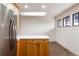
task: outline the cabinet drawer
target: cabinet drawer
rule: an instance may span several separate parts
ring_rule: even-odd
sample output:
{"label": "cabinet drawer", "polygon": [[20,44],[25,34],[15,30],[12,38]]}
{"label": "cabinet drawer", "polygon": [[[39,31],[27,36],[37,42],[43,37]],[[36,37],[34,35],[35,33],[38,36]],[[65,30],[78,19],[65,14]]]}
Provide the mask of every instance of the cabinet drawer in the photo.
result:
{"label": "cabinet drawer", "polygon": [[39,43],[48,43],[48,40],[46,39],[42,39],[44,40],[39,40]]}
{"label": "cabinet drawer", "polygon": [[21,39],[18,41],[22,42],[26,42],[28,40],[24,39]]}
{"label": "cabinet drawer", "polygon": [[34,40],[33,38],[33,40],[29,39],[28,38],[27,43],[38,43],[38,40]]}
{"label": "cabinet drawer", "polygon": [[20,39],[19,43],[20,41],[20,44],[26,44],[26,40],[24,39]]}

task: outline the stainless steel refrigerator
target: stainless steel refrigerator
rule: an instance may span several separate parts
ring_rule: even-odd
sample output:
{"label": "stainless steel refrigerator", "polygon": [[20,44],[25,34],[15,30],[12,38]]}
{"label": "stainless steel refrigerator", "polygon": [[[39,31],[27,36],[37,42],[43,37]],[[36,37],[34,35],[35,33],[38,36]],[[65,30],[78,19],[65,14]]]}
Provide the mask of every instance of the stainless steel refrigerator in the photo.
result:
{"label": "stainless steel refrigerator", "polygon": [[5,5],[1,4],[0,5],[0,56],[12,56],[16,55],[16,16],[15,16],[13,11],[7,8]]}

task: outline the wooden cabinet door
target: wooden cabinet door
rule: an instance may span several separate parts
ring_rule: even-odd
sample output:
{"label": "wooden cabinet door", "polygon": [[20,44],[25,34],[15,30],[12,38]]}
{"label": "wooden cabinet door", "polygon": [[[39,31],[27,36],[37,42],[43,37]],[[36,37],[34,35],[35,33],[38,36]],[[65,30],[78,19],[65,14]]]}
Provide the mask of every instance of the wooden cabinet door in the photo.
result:
{"label": "wooden cabinet door", "polygon": [[18,54],[19,52],[19,56],[26,56],[26,40],[20,40],[18,45],[19,47],[18,51],[19,50]]}
{"label": "wooden cabinet door", "polygon": [[27,51],[27,56],[37,56],[37,51],[38,53],[37,48],[37,44],[35,43],[30,44],[32,43],[28,43],[27,45],[27,49],[26,53]]}
{"label": "wooden cabinet door", "polygon": [[40,49],[39,56],[48,56],[49,55],[48,48],[48,43],[39,43]]}
{"label": "wooden cabinet door", "polygon": [[37,49],[38,51],[37,46],[38,40],[27,40],[27,56],[37,56],[37,51],[38,53]]}
{"label": "wooden cabinet door", "polygon": [[21,56],[48,56],[49,55],[48,48],[48,40],[26,40],[22,39],[24,40],[20,39],[18,43],[18,50],[17,48],[18,52],[18,55]]}

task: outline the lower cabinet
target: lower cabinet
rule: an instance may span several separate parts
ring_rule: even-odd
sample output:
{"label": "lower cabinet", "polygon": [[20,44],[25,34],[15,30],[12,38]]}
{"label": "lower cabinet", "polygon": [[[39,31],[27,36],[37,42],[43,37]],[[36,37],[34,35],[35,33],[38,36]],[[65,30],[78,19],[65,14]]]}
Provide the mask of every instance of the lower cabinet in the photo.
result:
{"label": "lower cabinet", "polygon": [[29,56],[34,56],[38,55],[37,51],[38,53],[37,48],[37,44],[27,44],[27,45],[26,49],[27,47],[26,51],[26,55]]}
{"label": "lower cabinet", "polygon": [[48,52],[49,54],[48,49],[48,44],[45,44],[41,43],[40,45],[40,49],[39,56],[48,56]]}
{"label": "lower cabinet", "polygon": [[20,39],[18,44],[17,53],[18,56],[48,56],[49,55],[48,44],[48,39],[40,39],[42,40],[38,39]]}
{"label": "lower cabinet", "polygon": [[25,54],[26,50],[26,40],[21,40],[18,42],[17,49],[17,54],[20,56],[26,56],[26,52]]}

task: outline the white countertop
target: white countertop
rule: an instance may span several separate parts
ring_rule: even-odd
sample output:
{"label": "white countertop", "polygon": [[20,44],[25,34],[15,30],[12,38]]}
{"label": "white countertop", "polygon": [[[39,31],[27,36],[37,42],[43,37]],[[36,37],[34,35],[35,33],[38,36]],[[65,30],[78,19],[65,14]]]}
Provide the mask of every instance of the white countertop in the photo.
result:
{"label": "white countertop", "polygon": [[20,35],[22,36],[17,36],[17,38],[18,40],[22,38],[23,39],[27,39],[34,38],[34,39],[38,38],[42,39],[47,38],[45,39],[50,39],[50,37],[48,36],[30,36]]}

